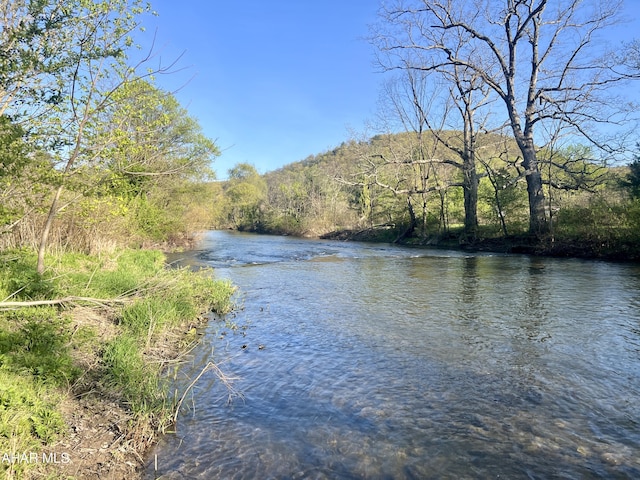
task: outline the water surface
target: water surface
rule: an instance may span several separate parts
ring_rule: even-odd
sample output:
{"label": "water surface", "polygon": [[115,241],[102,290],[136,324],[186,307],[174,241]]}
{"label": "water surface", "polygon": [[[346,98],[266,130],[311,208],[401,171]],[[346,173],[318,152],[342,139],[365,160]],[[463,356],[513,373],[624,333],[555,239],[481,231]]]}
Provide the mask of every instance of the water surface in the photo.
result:
{"label": "water surface", "polygon": [[[177,384],[188,385],[209,361],[216,361],[242,395],[233,397],[212,372],[205,374],[184,403],[175,434],[166,436],[150,457],[146,478],[273,479],[604,478],[640,478],[640,265],[402,248],[388,245],[320,241],[210,231],[197,251],[185,254],[184,262],[215,267],[216,277],[231,279],[240,289],[240,310],[223,322],[211,322],[193,360],[179,371]],[[154,472],[153,457],[158,457],[158,472]]]}

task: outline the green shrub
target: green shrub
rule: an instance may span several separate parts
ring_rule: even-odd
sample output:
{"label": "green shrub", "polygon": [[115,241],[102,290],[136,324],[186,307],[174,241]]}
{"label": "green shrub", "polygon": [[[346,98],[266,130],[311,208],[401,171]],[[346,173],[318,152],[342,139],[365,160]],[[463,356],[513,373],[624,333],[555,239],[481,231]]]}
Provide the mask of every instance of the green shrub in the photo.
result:
{"label": "green shrub", "polygon": [[68,322],[57,316],[55,309],[50,307],[40,308],[35,307],[11,312],[5,315],[5,320],[0,325],[0,366],[6,370],[23,375],[27,374],[42,383],[58,386],[68,387],[81,373],[79,368],[75,366],[69,352],[68,344],[70,337]]}
{"label": "green shrub", "polygon": [[36,271],[36,259],[35,255],[21,250],[4,252],[0,261],[0,301],[12,295],[12,300],[36,300],[50,298],[57,294],[57,288],[54,280],[49,272],[42,276],[38,275]]}
{"label": "green shrub", "polygon": [[156,241],[166,241],[173,233],[182,231],[181,225],[182,219],[172,214],[165,208],[143,198],[138,198],[130,204],[134,213],[131,217],[131,229],[143,237]]}
{"label": "green shrub", "polygon": [[24,448],[40,444],[45,444],[53,440],[67,428],[61,415],[57,410],[57,405],[60,400],[60,395],[33,381],[28,377],[7,371],[0,367],[0,451],[11,452],[10,441],[21,443]]}

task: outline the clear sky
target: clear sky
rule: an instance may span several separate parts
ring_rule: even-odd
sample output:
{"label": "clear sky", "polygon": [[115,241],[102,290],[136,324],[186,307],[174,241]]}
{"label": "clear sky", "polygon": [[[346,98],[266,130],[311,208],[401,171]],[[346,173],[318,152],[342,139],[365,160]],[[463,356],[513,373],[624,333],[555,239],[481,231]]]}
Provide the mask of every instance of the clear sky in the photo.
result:
{"label": "clear sky", "polygon": [[178,63],[185,69],[173,75],[157,77],[157,85],[163,89],[173,91],[180,102],[201,125],[205,135],[215,140],[223,153],[213,164],[219,178],[225,178],[227,170],[239,162],[252,163],[262,173],[325,151],[349,139],[350,131],[363,132],[365,124],[374,114],[382,80],[373,63],[373,48],[367,43],[368,25],[376,20],[378,0],[226,0],[151,0],[152,7],[159,14],[155,18],[145,17],[145,46],[156,33],[155,49],[165,65],[183,53]]}
{"label": "clear sky", "polygon": [[[375,116],[383,78],[374,65],[374,48],[366,41],[369,26],[377,21],[378,0],[150,0],[158,17],[144,17],[145,35],[138,40],[148,48],[155,32],[156,60],[168,64],[181,55],[177,65],[184,68],[179,73],[157,77],[158,87],[174,92],[179,101],[200,124],[206,136],[215,140],[222,153],[213,165],[219,178],[226,178],[228,169],[241,162],[251,163],[262,173],[328,150],[349,139],[352,133],[372,135],[379,132],[366,131],[365,124]],[[640,37],[640,0],[626,0],[625,18],[630,21],[611,32],[620,41]]]}

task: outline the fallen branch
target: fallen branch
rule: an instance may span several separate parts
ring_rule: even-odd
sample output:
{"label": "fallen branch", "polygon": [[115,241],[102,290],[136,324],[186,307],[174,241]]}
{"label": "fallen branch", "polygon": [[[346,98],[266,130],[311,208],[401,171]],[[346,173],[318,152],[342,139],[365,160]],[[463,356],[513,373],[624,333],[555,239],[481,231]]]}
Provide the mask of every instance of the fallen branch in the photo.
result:
{"label": "fallen branch", "polygon": [[233,386],[231,382],[237,378],[226,376],[214,362],[208,362],[206,366],[201,371],[186,389],[180,399],[177,403],[174,412],[173,421],[174,425],[177,421],[177,418],[182,405],[188,393],[208,370],[213,370],[218,379],[227,387],[229,393],[228,398],[228,403],[230,403],[234,395],[242,398],[243,397],[242,393],[238,392]]}
{"label": "fallen branch", "polygon": [[0,302],[0,310],[3,310],[35,306],[60,305],[69,304],[90,303],[102,306],[114,304],[123,304],[129,302],[130,298],[101,299],[89,297],[70,296],[64,298],[49,300],[21,301],[6,301]]}

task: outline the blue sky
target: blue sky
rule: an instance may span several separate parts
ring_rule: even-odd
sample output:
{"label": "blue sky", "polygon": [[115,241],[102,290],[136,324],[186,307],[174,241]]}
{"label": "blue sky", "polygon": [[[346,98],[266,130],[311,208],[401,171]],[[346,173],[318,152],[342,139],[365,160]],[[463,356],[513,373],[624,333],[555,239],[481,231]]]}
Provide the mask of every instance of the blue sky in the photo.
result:
{"label": "blue sky", "polygon": [[[366,40],[369,25],[376,23],[379,0],[151,0],[153,9],[158,12],[158,17],[144,17],[146,32],[139,42],[148,47],[155,31],[155,60],[167,65],[181,55],[178,63],[183,69],[176,74],[157,77],[158,87],[174,92],[179,101],[202,126],[205,135],[215,140],[223,154],[213,164],[219,178],[226,178],[227,170],[241,162],[251,163],[262,173],[328,150],[349,139],[352,134],[377,134],[366,129],[367,122],[374,118],[384,76],[376,71],[373,48]],[[615,29],[611,41],[621,41],[640,36],[640,0],[626,0],[625,15],[630,22]]]}
{"label": "blue sky", "polygon": [[159,13],[156,18],[144,17],[146,44],[156,31],[156,51],[165,65],[183,53],[178,64],[185,68],[176,74],[157,77],[160,88],[173,91],[180,102],[200,123],[205,135],[215,140],[223,152],[213,165],[218,177],[224,178],[228,169],[240,162],[252,163],[262,173],[327,150],[349,139],[350,130],[362,132],[365,124],[374,114],[382,80],[373,63],[373,48],[367,43],[368,25],[376,20],[378,0],[271,0],[218,1],[206,0],[152,0],[152,8]]}

